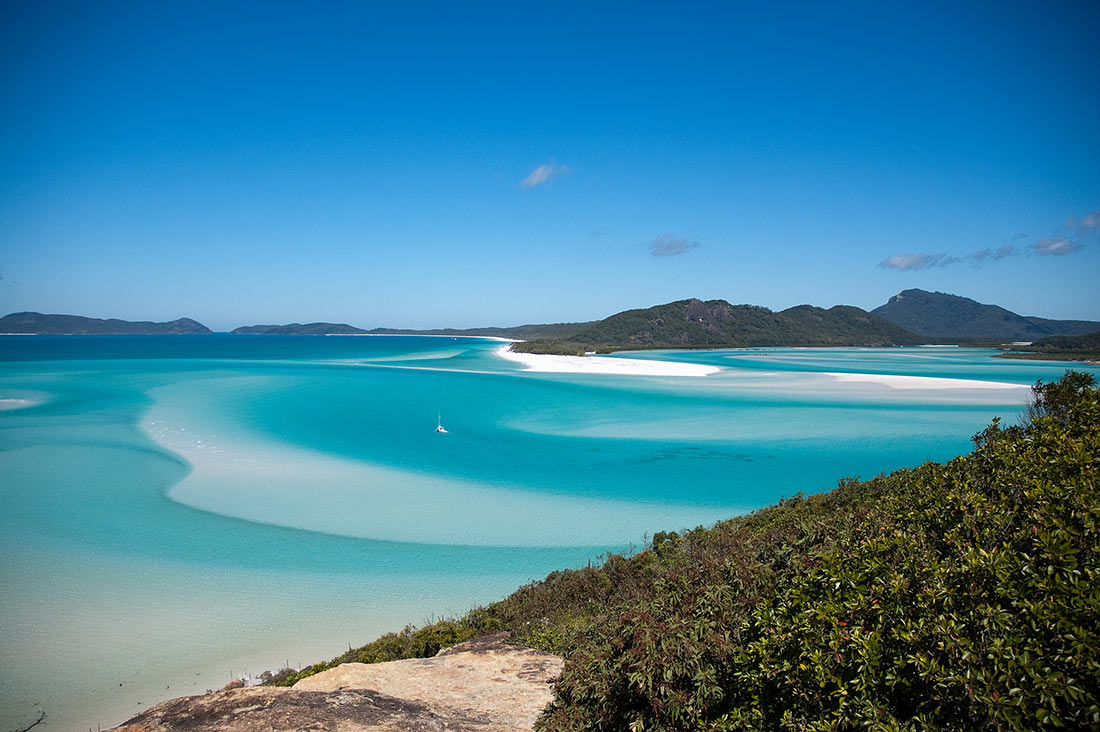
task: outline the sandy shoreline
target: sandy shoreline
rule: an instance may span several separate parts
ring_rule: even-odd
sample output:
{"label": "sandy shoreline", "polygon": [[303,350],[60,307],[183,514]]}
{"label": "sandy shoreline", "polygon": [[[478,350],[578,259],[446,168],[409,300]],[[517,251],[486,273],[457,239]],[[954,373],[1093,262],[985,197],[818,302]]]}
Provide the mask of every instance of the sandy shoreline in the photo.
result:
{"label": "sandy shoreline", "polygon": [[522,364],[526,371],[552,373],[598,374],[648,376],[679,376],[702,377],[722,371],[720,367],[701,364],[678,362],[593,356],[571,356],[519,353],[511,351],[509,346],[502,346],[495,350],[496,355],[507,360]]}
{"label": "sandy shoreline", "polygon": [[[501,346],[493,352],[500,357],[524,365],[524,370],[533,372],[651,376],[677,376],[704,377],[721,371],[720,367],[695,363],[592,356],[567,356],[512,352],[508,346]],[[901,390],[1028,390],[1027,386],[1003,382],[954,378],[842,372],[819,372],[821,376],[828,377],[837,383],[870,384]]]}

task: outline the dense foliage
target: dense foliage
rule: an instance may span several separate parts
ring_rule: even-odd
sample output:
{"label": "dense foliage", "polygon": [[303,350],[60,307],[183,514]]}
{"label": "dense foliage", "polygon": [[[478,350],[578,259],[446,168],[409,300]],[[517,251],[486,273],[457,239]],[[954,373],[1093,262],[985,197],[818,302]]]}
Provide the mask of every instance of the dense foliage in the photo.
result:
{"label": "dense foliage", "polygon": [[567,730],[626,729],[1035,729],[1045,727],[1095,728],[1100,722],[1100,502],[1096,482],[1100,459],[1100,402],[1090,376],[1080,374],[1038,389],[1031,423],[1003,429],[997,422],[975,438],[976,451],[945,465],[930,464],[864,482],[844,481],[833,493],[787,504],[686,537],[648,591],[606,611],[581,629],[542,729]]}
{"label": "dense foliage", "polygon": [[1100,361],[1100,331],[1077,336],[1055,336],[1040,339],[1027,346],[1014,347],[1013,352],[999,354],[1003,357],[1048,359],[1053,360],[1085,360]]}
{"label": "dense foliage", "polygon": [[702,301],[691,298],[648,308],[624,311],[597,322],[551,336],[542,334],[537,338],[515,346],[518,350],[537,353],[578,353],[647,348],[684,348],[778,346],[889,346],[921,343],[921,338],[881,318],[851,306],[837,306],[827,309],[803,305],[776,312],[760,306],[731,304],[723,300]]}
{"label": "dense foliage", "polygon": [[1053,335],[1079,335],[1100,329],[1100,323],[1087,321],[1055,320],[1019,315],[999,306],[979,303],[969,298],[938,292],[930,292],[918,289],[908,289],[890,298],[887,303],[870,311],[893,323],[928,338],[954,341],[974,339],[986,339],[1001,342],[1031,340]]}
{"label": "dense foliage", "polygon": [[628,558],[612,555],[600,567],[558,572],[464,618],[384,637],[329,663],[284,679],[285,684],[333,663],[429,655],[445,645],[499,629],[511,630],[516,641],[562,654],[568,659],[553,702],[538,724],[543,732],[593,730],[961,730],[1100,729],[1100,543],[1100,398],[1091,375],[1070,373],[1058,383],[1035,386],[1036,399],[1023,426],[992,425],[975,437],[976,450],[944,465],[931,463],[862,482],[846,478],[829,494],[789,499],[773,507],[686,534],[658,533],[646,550]]}

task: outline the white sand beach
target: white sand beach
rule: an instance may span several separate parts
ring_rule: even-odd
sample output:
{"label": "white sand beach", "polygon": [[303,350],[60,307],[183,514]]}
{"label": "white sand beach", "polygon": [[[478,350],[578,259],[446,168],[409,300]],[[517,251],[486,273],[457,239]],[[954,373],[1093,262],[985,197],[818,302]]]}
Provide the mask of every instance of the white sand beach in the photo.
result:
{"label": "white sand beach", "polygon": [[679,376],[702,377],[719,372],[721,368],[716,366],[678,362],[592,356],[571,356],[519,353],[511,351],[509,346],[503,346],[495,350],[496,354],[502,358],[524,365],[526,371],[557,373],[598,374],[609,374],[643,376]]}

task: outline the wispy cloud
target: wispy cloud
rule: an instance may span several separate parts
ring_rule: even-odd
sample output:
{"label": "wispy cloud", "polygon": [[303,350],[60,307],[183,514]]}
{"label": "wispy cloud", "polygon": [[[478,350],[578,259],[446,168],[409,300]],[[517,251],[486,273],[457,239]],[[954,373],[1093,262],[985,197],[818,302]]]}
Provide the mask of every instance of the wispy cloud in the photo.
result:
{"label": "wispy cloud", "polygon": [[653,257],[666,257],[686,254],[700,247],[699,242],[684,237],[680,237],[674,233],[669,232],[659,236],[644,245]]}
{"label": "wispy cloud", "polygon": [[1031,249],[1035,254],[1043,256],[1060,256],[1073,253],[1083,248],[1082,244],[1067,239],[1062,237],[1043,239],[1031,245]]}
{"label": "wispy cloud", "polygon": [[944,253],[935,254],[919,253],[896,255],[888,258],[879,263],[878,267],[909,271],[921,270],[936,267],[942,267],[957,263],[961,261],[958,257]]}
{"label": "wispy cloud", "polygon": [[563,175],[569,171],[568,167],[564,165],[555,165],[553,162],[540,165],[533,169],[529,175],[520,182],[521,187],[527,189],[533,188],[543,184],[558,176]]}
{"label": "wispy cloud", "polygon": [[878,267],[903,271],[914,271],[951,266],[966,261],[973,267],[979,267],[1021,254],[1044,256],[1062,256],[1075,253],[1095,244],[1100,240],[1100,209],[1096,209],[1079,219],[1073,216],[1067,217],[1063,225],[1048,237],[1025,245],[1023,241],[1032,238],[1027,233],[1019,232],[1002,241],[999,246],[988,247],[965,255],[957,255],[949,253],[917,253],[894,255],[878,263]]}
{"label": "wispy cloud", "polygon": [[996,248],[988,248],[977,251],[969,255],[970,259],[978,264],[992,261],[997,261],[1015,255],[1018,250],[1013,244],[1007,244]]}
{"label": "wispy cloud", "polygon": [[609,227],[605,226],[594,229],[590,232],[588,236],[592,238],[601,238],[609,233]]}

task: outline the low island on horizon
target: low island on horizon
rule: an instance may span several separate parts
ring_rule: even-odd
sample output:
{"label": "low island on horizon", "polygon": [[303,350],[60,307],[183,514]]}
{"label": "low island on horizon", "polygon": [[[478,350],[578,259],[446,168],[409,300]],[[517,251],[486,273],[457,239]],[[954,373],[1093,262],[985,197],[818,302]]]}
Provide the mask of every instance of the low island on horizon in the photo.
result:
{"label": "low island on horizon", "polygon": [[[515,340],[514,350],[535,354],[582,355],[632,350],[797,347],[888,347],[932,344],[1001,347],[1006,357],[1075,360],[1095,360],[1099,355],[1100,322],[1022,316],[995,305],[982,304],[961,296],[910,289],[891,297],[887,303],[869,312],[853,306],[837,305],[827,309],[803,304],[777,312],[757,305],[734,305],[724,300],[682,300],[646,308],[623,311],[598,321],[457,329],[403,329],[379,327],[370,330],[343,323],[323,322],[241,326],[229,332],[240,335],[423,335],[493,337]],[[0,317],[0,334],[21,335],[206,335],[214,332],[190,317],[162,323],[23,312]]]}

